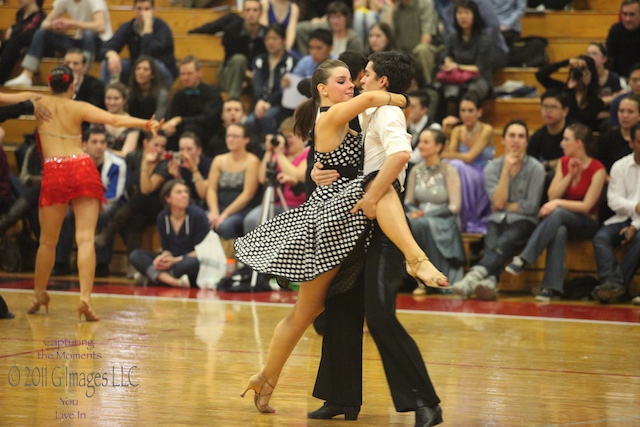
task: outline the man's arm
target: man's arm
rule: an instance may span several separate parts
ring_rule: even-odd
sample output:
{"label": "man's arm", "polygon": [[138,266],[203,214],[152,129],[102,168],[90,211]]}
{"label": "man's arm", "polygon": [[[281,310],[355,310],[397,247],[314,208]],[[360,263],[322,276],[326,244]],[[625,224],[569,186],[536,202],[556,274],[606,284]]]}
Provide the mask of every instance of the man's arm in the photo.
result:
{"label": "man's arm", "polygon": [[205,24],[189,31],[188,33],[195,34],[214,34],[222,31],[236,18],[242,19],[234,13],[230,13],[214,21]]}

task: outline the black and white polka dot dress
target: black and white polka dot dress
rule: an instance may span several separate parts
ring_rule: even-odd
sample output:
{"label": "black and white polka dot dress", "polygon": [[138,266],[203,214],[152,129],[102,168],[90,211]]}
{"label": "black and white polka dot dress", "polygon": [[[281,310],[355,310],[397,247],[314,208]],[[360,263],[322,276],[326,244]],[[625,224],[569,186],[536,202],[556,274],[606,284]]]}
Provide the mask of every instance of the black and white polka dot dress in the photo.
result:
{"label": "black and white polka dot dress", "polygon": [[[261,225],[245,236],[236,240],[235,247],[238,259],[258,272],[286,278],[293,281],[308,281],[341,264],[356,246],[362,246],[370,233],[371,223],[360,210],[356,215],[348,212],[364,194],[363,186],[372,176],[359,176],[354,179],[350,179],[342,175],[332,186],[318,186],[304,204],[281,214]],[[344,167],[358,171],[363,148],[361,135],[347,135],[341,145],[330,153],[315,153],[314,159],[331,169],[330,165]]]}

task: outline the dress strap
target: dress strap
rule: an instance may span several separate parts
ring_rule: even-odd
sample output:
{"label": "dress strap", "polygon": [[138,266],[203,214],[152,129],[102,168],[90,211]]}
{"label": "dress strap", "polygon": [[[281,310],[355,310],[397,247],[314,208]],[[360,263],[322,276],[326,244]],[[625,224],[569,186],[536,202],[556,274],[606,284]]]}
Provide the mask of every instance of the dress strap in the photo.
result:
{"label": "dress strap", "polygon": [[320,112],[325,112],[329,110],[330,106],[321,106],[319,109]]}

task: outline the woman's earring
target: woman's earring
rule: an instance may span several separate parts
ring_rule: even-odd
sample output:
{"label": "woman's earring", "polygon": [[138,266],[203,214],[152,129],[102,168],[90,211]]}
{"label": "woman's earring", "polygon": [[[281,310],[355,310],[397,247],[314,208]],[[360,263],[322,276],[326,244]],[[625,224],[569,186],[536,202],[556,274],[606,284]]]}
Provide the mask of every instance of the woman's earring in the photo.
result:
{"label": "woman's earring", "polygon": [[325,90],[323,93],[324,96],[327,96],[328,94]]}

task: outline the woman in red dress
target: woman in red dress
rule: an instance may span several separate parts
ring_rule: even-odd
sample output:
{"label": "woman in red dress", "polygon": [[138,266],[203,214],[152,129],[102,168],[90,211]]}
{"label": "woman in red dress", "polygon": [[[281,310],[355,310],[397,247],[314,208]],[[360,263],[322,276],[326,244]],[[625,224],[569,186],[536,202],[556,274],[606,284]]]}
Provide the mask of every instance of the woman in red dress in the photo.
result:
{"label": "woman in red dress", "polygon": [[[101,204],[104,199],[104,188],[95,164],[82,148],[81,122],[110,124],[119,127],[141,127],[155,132],[161,124],[152,117],[149,121],[121,115],[114,115],[87,103],[72,100],[75,89],[73,73],[69,67],[62,65],[54,68],[48,78],[51,95],[41,97],[38,103],[51,112],[51,121],[37,120],[38,140],[43,160],[43,177],[39,205],[39,216],[41,232],[35,267],[35,294],[27,313],[37,313],[43,305],[47,311],[50,299],[45,289],[55,260],[55,251],[63,219],[70,203],[75,213],[79,279],[80,285],[80,300],[77,311],[80,318],[84,315],[87,321],[98,321],[100,317],[92,310],[90,298],[94,280],[95,262],[94,236]],[[24,92],[1,98],[1,102],[19,102],[34,98],[34,93]]]}

